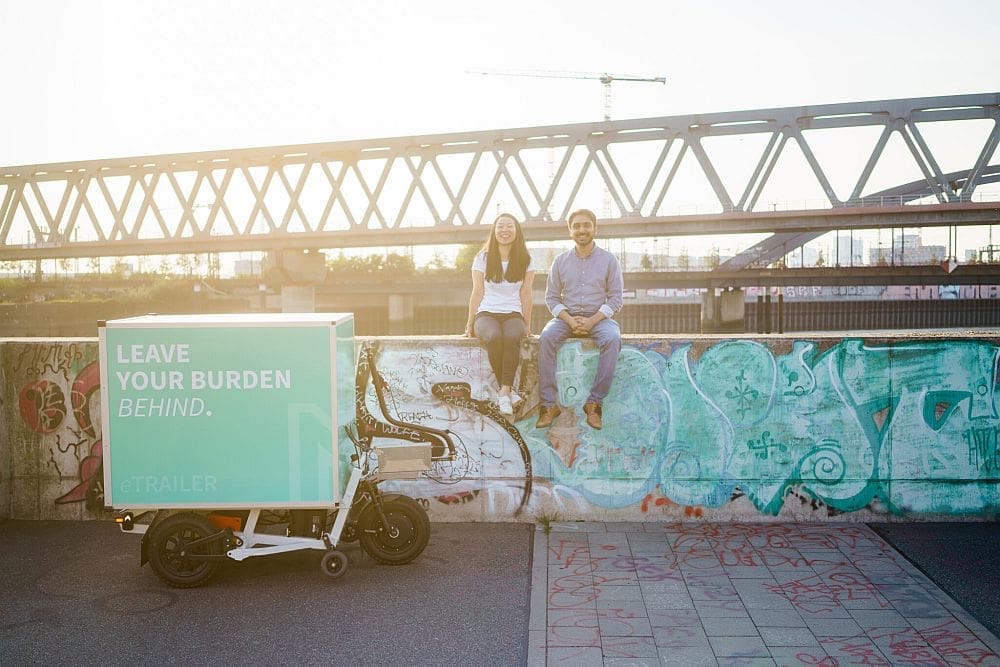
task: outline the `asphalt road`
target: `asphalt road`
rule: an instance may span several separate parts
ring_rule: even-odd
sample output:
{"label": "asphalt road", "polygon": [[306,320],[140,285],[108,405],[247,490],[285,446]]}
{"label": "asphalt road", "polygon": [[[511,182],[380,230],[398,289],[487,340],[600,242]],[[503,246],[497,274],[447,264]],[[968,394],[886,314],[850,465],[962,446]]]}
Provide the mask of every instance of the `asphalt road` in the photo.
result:
{"label": "asphalt road", "polygon": [[395,567],[380,565],[365,556],[356,542],[343,548],[351,560],[347,574],[335,581],[320,573],[318,553],[299,552],[230,563],[205,587],[178,591],[162,583],[147,566],[139,568],[139,536],[120,533],[112,522],[0,521],[0,665],[218,664],[375,665],[509,665],[526,663],[532,526],[527,524],[434,523],[429,546],[413,564]]}
{"label": "asphalt road", "polygon": [[883,537],[996,636],[1000,637],[1000,525],[996,522],[911,522],[907,523],[870,523],[869,526]]}

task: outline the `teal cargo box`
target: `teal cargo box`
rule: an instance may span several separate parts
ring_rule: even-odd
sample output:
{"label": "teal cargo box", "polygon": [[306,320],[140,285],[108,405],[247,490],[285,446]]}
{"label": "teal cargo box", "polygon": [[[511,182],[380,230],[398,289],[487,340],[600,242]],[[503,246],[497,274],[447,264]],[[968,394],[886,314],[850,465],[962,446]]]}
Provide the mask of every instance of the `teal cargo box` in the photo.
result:
{"label": "teal cargo box", "polygon": [[347,461],[341,453],[342,427],[354,417],[354,323],[352,314],[316,313],[287,314],[153,315],[107,321],[99,329],[102,405],[105,497],[109,508],[301,508],[331,506],[340,500]]}

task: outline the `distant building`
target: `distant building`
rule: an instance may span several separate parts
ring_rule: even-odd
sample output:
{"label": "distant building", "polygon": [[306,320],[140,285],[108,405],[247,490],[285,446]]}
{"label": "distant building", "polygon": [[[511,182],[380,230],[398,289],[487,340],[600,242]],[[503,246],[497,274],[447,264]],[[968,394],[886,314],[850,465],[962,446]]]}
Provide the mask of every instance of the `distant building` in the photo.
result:
{"label": "distant building", "polygon": [[852,237],[854,236],[840,236],[837,240],[837,245],[835,249],[833,257],[828,258],[828,264],[831,266],[860,266],[865,264],[865,243],[863,239]]}
{"label": "distant building", "polygon": [[902,265],[938,264],[948,258],[947,249],[941,245],[924,245],[919,234],[904,234],[893,237],[891,246],[879,245],[869,249],[869,265],[883,265],[887,264]]}
{"label": "distant building", "polygon": [[242,277],[261,276],[261,261],[258,259],[242,259],[234,261],[234,277]]}

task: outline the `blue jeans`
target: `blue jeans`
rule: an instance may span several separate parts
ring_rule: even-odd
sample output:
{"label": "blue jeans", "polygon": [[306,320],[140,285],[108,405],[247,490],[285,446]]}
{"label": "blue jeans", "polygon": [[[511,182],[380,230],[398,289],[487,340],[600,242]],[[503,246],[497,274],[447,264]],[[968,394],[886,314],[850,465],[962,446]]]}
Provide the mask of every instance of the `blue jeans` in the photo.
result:
{"label": "blue jeans", "polygon": [[[604,319],[595,325],[591,332],[591,337],[595,342],[599,350],[599,358],[595,377],[587,401],[601,404],[609,392],[621,347],[620,329],[618,323],[610,319]],[[571,327],[556,317],[546,324],[540,335],[538,367],[541,405],[550,406],[557,404],[558,392],[556,377],[557,352],[571,333]]]}

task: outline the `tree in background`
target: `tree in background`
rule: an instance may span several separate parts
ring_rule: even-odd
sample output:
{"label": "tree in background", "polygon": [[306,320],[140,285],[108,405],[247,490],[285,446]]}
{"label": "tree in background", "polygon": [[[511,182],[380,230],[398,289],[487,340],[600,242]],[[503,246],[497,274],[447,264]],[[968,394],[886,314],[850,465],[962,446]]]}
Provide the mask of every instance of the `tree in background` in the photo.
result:
{"label": "tree in background", "polygon": [[349,278],[376,278],[394,280],[404,277],[414,275],[416,271],[412,257],[395,253],[358,256],[347,256],[341,251],[337,257],[326,261],[327,269],[335,279],[340,277]]}
{"label": "tree in background", "polygon": [[466,244],[460,247],[455,260],[455,269],[461,273],[466,273],[470,272],[473,263],[476,256],[483,247],[479,244]]}

